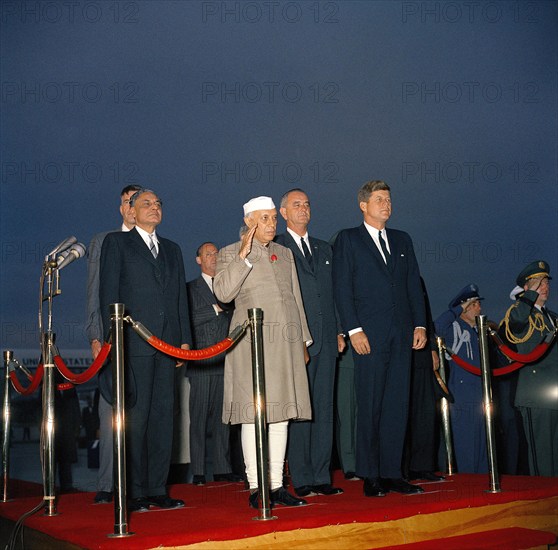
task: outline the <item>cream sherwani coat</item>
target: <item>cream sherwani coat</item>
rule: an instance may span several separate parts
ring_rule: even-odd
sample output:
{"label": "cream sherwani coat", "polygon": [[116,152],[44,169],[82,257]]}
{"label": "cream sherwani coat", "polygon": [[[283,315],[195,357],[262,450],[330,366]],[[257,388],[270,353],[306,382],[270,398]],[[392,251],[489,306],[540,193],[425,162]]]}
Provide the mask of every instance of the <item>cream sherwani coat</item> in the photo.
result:
{"label": "cream sherwani coat", "polygon": [[[252,267],[239,257],[240,241],[219,250],[214,287],[214,293],[219,300],[226,303],[235,300],[235,308],[230,328],[242,324],[247,318],[247,309],[260,307],[263,311],[263,342],[268,424],[292,419],[311,420],[311,408],[303,349],[306,342],[311,340],[302,301],[294,259],[290,250],[273,242],[266,247],[254,239],[248,259]],[[226,356],[224,378],[223,422],[234,424],[254,422],[251,344],[251,334],[249,330]]]}

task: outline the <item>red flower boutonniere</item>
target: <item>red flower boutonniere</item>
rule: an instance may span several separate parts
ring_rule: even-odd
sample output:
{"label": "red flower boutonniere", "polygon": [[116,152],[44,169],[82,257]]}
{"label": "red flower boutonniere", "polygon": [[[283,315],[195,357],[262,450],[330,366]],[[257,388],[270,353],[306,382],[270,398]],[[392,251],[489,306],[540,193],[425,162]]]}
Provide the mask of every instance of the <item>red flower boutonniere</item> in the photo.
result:
{"label": "red flower boutonniere", "polygon": [[270,257],[270,261],[273,263],[275,263],[278,259],[278,257],[274,254],[273,253]]}

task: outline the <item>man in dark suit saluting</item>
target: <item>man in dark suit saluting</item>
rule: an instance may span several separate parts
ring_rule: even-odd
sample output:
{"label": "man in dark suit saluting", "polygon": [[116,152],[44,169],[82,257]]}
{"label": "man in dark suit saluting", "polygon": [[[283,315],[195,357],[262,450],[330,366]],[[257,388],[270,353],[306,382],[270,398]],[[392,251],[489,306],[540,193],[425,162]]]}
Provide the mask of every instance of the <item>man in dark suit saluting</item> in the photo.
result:
{"label": "man in dark suit saluting", "polygon": [[304,497],[318,494],[327,495],[341,494],[342,489],[331,486],[330,466],[333,436],[333,404],[336,357],[345,347],[344,337],[340,333],[334,304],[332,280],[332,250],[328,243],[308,235],[308,225],[310,221],[310,202],[305,192],[300,189],[292,189],[282,196],[280,212],[287,223],[287,231],[277,236],[276,242],[288,248],[293,252],[307,320],[312,338],[312,343],[308,349],[310,359],[307,369],[313,416],[311,421],[290,422],[289,429],[288,460],[292,482],[297,496]]}
{"label": "man in dark suit saluting", "polygon": [[402,480],[401,464],[408,414],[412,349],[422,349],[427,341],[425,311],[418,266],[408,233],[384,227],[391,215],[391,198],[389,185],[382,181],[369,181],[359,189],[358,200],[364,223],[358,227],[344,230],[339,233],[334,246],[333,273],[335,298],[343,329],[350,336],[355,362],[355,385],[357,393],[357,412],[356,474],[364,479],[364,496],[383,496],[390,491],[407,494],[423,492],[422,488]]}
{"label": "man in dark suit saluting", "polygon": [[[186,286],[182,254],[177,244],[158,236],[155,231],[162,219],[162,202],[152,190],[141,189],[131,197],[130,204],[137,224],[131,231],[110,233],[105,237],[102,247],[100,267],[100,301],[105,331],[110,327],[109,304],[124,302],[126,313],[142,323],[157,337],[171,345],[189,349],[191,342]],[[166,482],[171,459],[175,360],[157,351],[126,325],[124,338],[126,371],[127,409],[127,435],[129,511],[145,510],[152,506],[171,508],[183,506],[183,501],[170,498],[166,492]]]}

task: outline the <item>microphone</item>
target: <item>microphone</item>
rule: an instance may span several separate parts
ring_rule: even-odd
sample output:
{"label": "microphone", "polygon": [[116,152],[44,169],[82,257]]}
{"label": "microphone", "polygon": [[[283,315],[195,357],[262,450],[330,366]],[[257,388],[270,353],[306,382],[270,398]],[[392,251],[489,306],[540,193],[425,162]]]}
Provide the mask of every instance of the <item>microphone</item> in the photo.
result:
{"label": "microphone", "polygon": [[75,243],[77,243],[77,239],[75,236],[71,236],[66,239],[57,245],[52,251],[48,253],[45,259],[46,260],[51,256],[52,256],[60,252],[62,252],[66,250]]}
{"label": "microphone", "polygon": [[57,259],[57,269],[60,270],[67,266],[75,260],[80,258],[84,256],[86,252],[86,247],[81,243],[77,243],[72,245],[70,249],[66,255],[62,254]]}

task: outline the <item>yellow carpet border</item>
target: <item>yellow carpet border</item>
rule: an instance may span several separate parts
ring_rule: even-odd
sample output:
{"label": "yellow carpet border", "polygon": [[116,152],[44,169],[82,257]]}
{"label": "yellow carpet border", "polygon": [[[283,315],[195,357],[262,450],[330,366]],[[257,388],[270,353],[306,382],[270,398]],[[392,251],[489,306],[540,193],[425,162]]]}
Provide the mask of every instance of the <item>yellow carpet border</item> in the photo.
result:
{"label": "yellow carpet border", "polygon": [[550,531],[558,536],[558,496],[531,501],[515,501],[503,504],[469,508],[426,514],[421,514],[386,522],[356,523],[332,525],[317,528],[275,532],[253,537],[223,541],[207,541],[184,546],[164,547],[175,550],[198,550],[281,549],[281,548],[314,550],[351,548],[355,550],[376,548],[481,532],[491,530],[512,527],[520,527]]}

